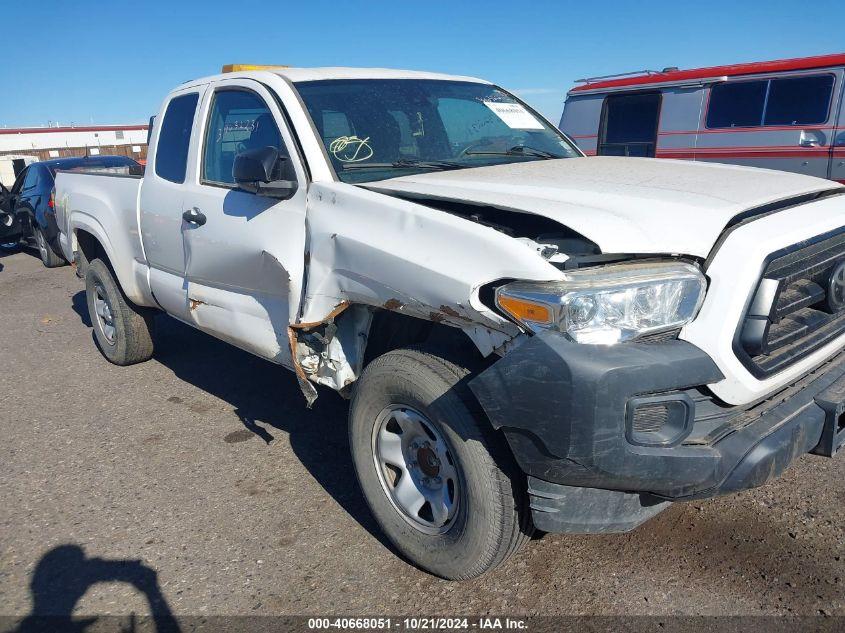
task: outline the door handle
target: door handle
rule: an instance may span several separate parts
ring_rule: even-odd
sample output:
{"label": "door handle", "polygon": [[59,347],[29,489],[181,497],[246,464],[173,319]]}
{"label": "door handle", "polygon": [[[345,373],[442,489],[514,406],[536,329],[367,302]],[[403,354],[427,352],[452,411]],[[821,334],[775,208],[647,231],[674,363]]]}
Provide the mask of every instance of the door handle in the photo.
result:
{"label": "door handle", "polygon": [[803,138],[799,143],[801,147],[819,147],[820,145],[819,140],[810,138]]}
{"label": "door handle", "polygon": [[197,207],[193,207],[192,209],[185,211],[182,215],[183,220],[187,222],[196,226],[202,226],[206,223],[207,219],[205,215]]}

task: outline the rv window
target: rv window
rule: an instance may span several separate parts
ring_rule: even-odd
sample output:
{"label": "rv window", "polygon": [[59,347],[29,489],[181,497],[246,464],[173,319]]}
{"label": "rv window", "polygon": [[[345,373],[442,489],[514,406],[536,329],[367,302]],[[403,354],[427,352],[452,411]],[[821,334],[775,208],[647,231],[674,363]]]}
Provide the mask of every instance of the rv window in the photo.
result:
{"label": "rv window", "polygon": [[711,90],[706,123],[708,128],[723,128],[760,126],[763,120],[763,113],[768,81],[747,81],[743,82],[716,84]]}
{"label": "rv window", "polygon": [[807,125],[824,123],[828,117],[828,113],[833,87],[834,79],[832,75],[811,76],[797,77],[772,80],[769,90],[764,125]]}

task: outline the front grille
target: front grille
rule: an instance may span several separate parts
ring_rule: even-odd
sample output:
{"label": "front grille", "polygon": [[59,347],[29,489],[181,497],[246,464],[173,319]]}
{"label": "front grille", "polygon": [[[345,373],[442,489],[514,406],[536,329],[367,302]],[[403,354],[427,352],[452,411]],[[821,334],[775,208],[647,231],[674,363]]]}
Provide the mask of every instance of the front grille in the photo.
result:
{"label": "front grille", "polygon": [[845,303],[842,282],[845,277],[845,230],[840,229],[835,233],[790,247],[772,255],[767,262],[763,275],[742,325],[736,347],[737,355],[755,376],[762,377],[774,374],[834,339],[845,331]]}

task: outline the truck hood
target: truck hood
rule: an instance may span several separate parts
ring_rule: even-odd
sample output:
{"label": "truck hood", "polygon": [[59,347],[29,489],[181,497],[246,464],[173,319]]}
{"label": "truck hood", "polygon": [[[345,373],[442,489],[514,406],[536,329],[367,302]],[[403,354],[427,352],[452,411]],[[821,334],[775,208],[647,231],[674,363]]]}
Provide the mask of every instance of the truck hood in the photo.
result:
{"label": "truck hood", "polygon": [[603,253],[680,254],[706,257],[731,219],[751,209],[838,187],[831,181],[784,172],[728,165],[657,159],[590,157],[572,159],[542,160],[476,168],[411,175],[367,184],[367,188],[386,194],[426,200],[445,200],[493,207],[544,216],[570,228],[597,244]]}

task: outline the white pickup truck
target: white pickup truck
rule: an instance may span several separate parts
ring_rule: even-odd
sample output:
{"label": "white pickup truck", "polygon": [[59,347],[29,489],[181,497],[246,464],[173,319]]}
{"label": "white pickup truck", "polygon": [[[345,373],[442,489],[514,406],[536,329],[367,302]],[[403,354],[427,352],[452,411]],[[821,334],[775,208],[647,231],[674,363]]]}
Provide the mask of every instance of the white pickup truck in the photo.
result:
{"label": "white pickup truck", "polygon": [[674,503],[763,485],[805,452],[832,456],[845,440],[845,188],[830,181],[767,170],[662,160],[586,157],[567,138],[511,93],[480,79],[394,70],[281,68],[230,72],[182,84],[166,97],[153,127],[145,176],[59,173],[56,184],[56,210],[63,252],[85,278],[88,304],[98,344],[107,360],[124,366],[152,357],[154,316],[159,311],[294,371],[309,406],[320,384],[350,397],[349,431],[352,457],[363,493],[386,535],[412,562],[448,579],[470,578],[513,555],[534,528],[550,532],[606,533],[630,530]]}

